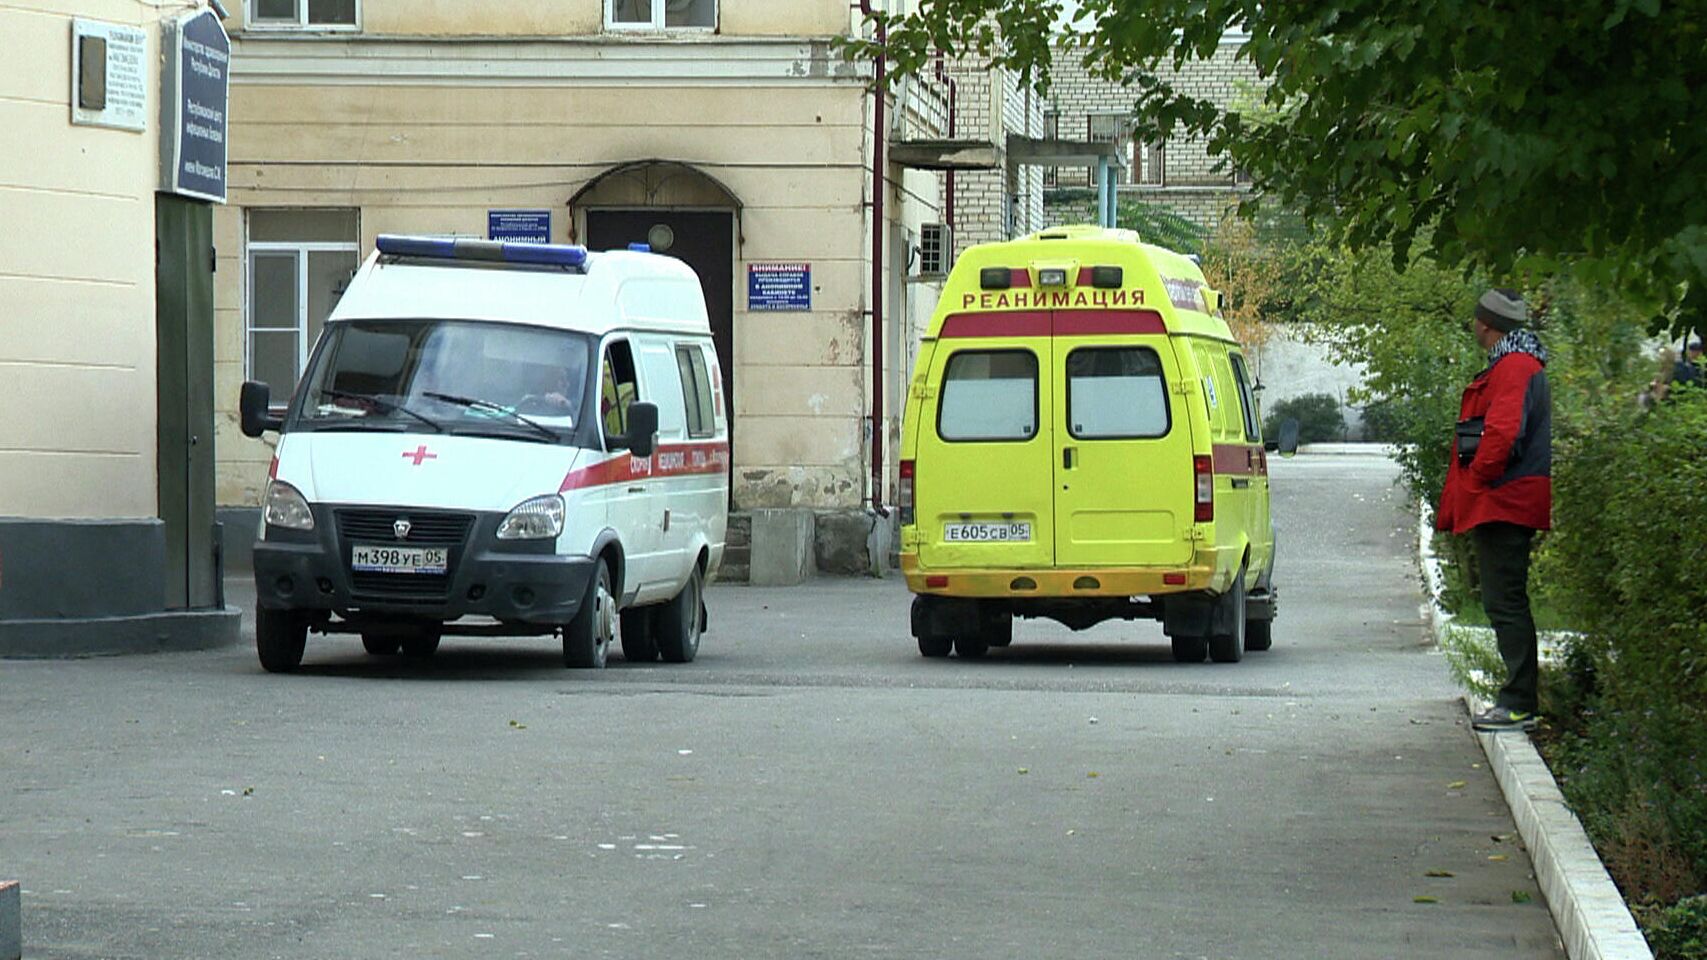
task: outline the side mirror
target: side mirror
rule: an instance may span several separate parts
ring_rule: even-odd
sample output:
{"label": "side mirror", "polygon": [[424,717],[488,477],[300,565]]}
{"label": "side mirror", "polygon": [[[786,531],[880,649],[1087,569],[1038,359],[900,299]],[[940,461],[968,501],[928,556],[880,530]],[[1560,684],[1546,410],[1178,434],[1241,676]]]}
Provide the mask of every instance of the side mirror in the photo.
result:
{"label": "side mirror", "polygon": [[1277,447],[1283,457],[1291,457],[1297,453],[1299,442],[1300,422],[1295,418],[1288,417],[1280,423],[1279,436]]}
{"label": "side mirror", "polygon": [[265,382],[247,381],[241,385],[239,405],[241,433],[252,438],[259,438],[266,430],[279,431],[283,426],[283,417],[270,414],[270,387]]}
{"label": "side mirror", "polygon": [[647,402],[636,402],[629,406],[627,412],[628,427],[627,445],[634,457],[649,458],[656,450],[659,421],[659,411],[655,404]]}

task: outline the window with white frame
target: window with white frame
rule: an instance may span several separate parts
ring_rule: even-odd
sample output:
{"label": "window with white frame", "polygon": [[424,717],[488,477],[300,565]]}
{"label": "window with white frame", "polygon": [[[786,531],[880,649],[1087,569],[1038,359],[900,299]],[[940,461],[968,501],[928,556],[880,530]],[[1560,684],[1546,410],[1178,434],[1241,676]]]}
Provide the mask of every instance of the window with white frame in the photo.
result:
{"label": "window with white frame", "polygon": [[608,30],[662,30],[667,29],[712,30],[717,27],[717,0],[605,0],[605,20]]}
{"label": "window with white frame", "polygon": [[[1125,144],[1130,140],[1130,121],[1127,115],[1116,113],[1090,114],[1086,117],[1087,132],[1086,140],[1093,143],[1115,143],[1119,153],[1125,153]],[[1097,185],[1097,173],[1095,167],[1088,170],[1089,181],[1092,186]],[[1127,171],[1126,175],[1129,179],[1134,172]],[[1117,171],[1117,182],[1121,182]]]}
{"label": "window with white frame", "polygon": [[360,263],[358,211],[350,209],[251,209],[247,211],[245,334],[245,378],[267,382],[281,405],[288,400],[323,325]]}
{"label": "window with white frame", "polygon": [[1132,144],[1132,165],[1133,183],[1149,186],[1165,186],[1165,152],[1164,145],[1160,143],[1141,143],[1135,140]]}
{"label": "window with white frame", "polygon": [[[1042,121],[1043,127],[1043,140],[1052,141],[1059,139],[1059,114],[1054,111],[1046,111],[1043,115]],[[1043,187],[1056,187],[1059,182],[1059,168],[1054,166],[1043,167]]]}
{"label": "window with white frame", "polygon": [[359,0],[248,0],[247,25],[252,28],[303,29],[354,29],[358,26]]}

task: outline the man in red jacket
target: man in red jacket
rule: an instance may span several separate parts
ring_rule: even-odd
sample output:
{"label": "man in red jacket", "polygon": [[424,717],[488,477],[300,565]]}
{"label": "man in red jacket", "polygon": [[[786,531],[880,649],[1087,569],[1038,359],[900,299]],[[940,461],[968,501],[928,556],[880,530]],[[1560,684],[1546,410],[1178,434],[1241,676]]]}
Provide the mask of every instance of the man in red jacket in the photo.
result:
{"label": "man in red jacket", "polygon": [[1534,728],[1539,678],[1537,636],[1526,587],[1534,532],[1551,528],[1551,395],[1545,372],[1547,354],[1534,333],[1526,329],[1527,307],[1518,292],[1507,289],[1491,289],[1478,300],[1473,325],[1478,344],[1489,351],[1487,368],[1477,375],[1463,393],[1454,454],[1437,514],[1438,529],[1472,535],[1478,556],[1483,605],[1494,628],[1507,675],[1494,706],[1472,718],[1477,730],[1525,730]]}

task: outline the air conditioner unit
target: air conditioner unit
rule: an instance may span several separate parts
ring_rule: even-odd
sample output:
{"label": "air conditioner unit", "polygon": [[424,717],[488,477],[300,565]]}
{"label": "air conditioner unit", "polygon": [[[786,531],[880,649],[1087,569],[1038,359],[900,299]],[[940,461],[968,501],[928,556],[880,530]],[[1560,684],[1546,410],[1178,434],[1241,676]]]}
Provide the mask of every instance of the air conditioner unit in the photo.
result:
{"label": "air conditioner unit", "polygon": [[918,274],[922,277],[942,277],[947,275],[954,256],[952,228],[945,224],[935,223],[921,224],[919,247]]}

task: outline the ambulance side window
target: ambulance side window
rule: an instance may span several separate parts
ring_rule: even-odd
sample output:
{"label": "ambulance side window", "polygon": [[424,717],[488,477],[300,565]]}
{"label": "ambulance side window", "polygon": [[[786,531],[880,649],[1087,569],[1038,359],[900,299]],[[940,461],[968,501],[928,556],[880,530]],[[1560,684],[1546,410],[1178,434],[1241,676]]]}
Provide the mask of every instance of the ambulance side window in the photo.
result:
{"label": "ambulance side window", "polygon": [[1261,442],[1261,431],[1256,403],[1248,372],[1242,357],[1238,354],[1230,354],[1233,374],[1238,387],[1243,411],[1245,438],[1248,442]]}
{"label": "ambulance side window", "polygon": [[1170,420],[1165,379],[1160,359],[1153,350],[1146,348],[1080,348],[1070,353],[1066,362],[1068,423],[1072,436],[1078,439],[1129,439],[1162,437],[1170,431]]}
{"label": "ambulance side window", "polygon": [[698,345],[684,345],[676,347],[676,357],[684,399],[689,438],[704,438],[712,436],[715,431],[712,393],[703,350]]}
{"label": "ambulance side window", "polygon": [[638,397],[637,379],[631,350],[627,341],[619,340],[607,344],[601,366],[600,393],[600,414],[608,449],[610,438],[625,437],[627,430],[627,409]]}
{"label": "ambulance side window", "polygon": [[961,351],[949,358],[943,378],[938,409],[938,434],[944,441],[1028,441],[1038,433],[1038,360],[1032,352],[1020,350],[1000,351]]}

